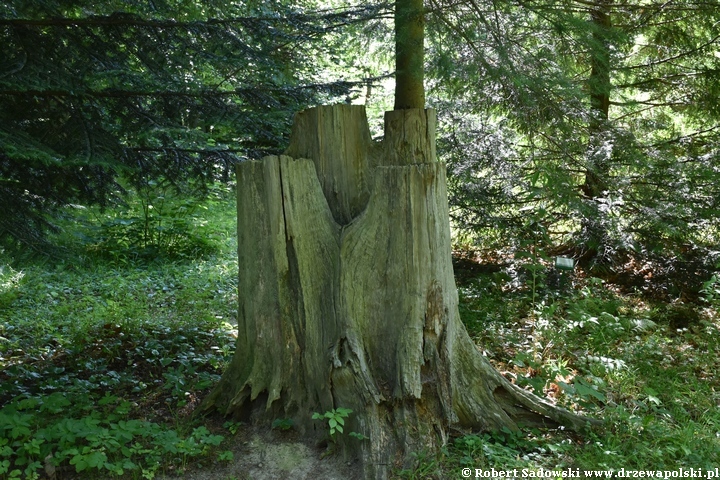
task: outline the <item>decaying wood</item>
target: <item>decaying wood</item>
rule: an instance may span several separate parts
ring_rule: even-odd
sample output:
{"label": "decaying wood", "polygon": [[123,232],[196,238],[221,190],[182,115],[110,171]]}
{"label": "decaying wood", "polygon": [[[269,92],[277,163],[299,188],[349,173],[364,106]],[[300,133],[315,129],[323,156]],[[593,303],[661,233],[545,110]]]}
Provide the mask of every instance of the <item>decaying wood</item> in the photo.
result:
{"label": "decaying wood", "polygon": [[342,406],[354,410],[345,431],[356,431],[370,438],[363,441],[344,435],[336,435],[345,455],[361,463],[364,478],[385,478],[393,468],[402,467],[411,452],[432,449],[446,442],[451,429],[479,429],[516,428],[519,423],[543,423],[581,429],[587,421],[534,396],[505,380],[479,352],[459,320],[457,292],[453,278],[445,166],[435,158],[435,116],[432,110],[407,110],[386,112],[384,141],[377,145],[371,141],[363,106],[342,105],[316,108],[297,115],[288,154],[242,163],[238,168],[238,210],[239,304],[237,352],[219,385],[205,402],[204,408],[218,408],[227,415],[268,419],[291,417],[306,433],[318,432],[324,427],[310,419],[313,411],[322,412]]}

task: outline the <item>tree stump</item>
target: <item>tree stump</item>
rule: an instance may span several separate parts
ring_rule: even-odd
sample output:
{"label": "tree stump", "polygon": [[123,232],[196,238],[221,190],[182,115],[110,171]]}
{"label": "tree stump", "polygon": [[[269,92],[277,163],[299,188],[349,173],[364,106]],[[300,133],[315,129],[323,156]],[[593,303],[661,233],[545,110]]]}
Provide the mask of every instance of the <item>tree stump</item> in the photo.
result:
{"label": "tree stump", "polygon": [[[203,406],[237,417],[270,422],[277,418],[292,418],[297,428],[309,435],[327,433],[327,426],[311,420],[312,413],[340,407],[353,409],[343,435],[335,434],[339,449],[350,460],[359,460],[363,479],[385,479],[394,468],[405,467],[412,451],[432,451],[447,441],[451,429],[494,429],[538,422],[581,428],[587,421],[517,388],[501,376],[478,351],[459,319],[457,292],[453,277],[445,165],[435,160],[435,111],[415,109],[386,112],[385,137],[380,143],[371,141],[363,106],[337,105],[311,109],[297,115],[287,154],[238,165],[238,213],[239,303],[237,351],[228,369]],[[346,435],[352,430],[370,438],[361,440]]]}

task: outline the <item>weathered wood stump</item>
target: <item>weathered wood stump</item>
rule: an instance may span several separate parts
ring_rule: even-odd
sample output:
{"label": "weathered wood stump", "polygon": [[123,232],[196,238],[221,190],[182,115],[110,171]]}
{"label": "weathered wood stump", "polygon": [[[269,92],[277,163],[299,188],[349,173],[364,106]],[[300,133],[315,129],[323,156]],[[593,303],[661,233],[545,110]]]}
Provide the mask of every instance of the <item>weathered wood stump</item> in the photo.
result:
{"label": "weathered wood stump", "polygon": [[340,105],[310,109],[297,115],[287,154],[238,165],[238,214],[239,304],[237,349],[233,361],[203,407],[220,409],[225,414],[269,421],[290,417],[301,431],[318,434],[327,427],[311,420],[312,413],[343,407],[354,411],[344,430],[364,434],[368,441],[336,434],[339,449],[350,459],[359,459],[363,478],[384,479],[392,469],[405,465],[411,452],[432,450],[447,441],[450,429],[492,429],[539,421],[582,427],[586,421],[510,384],[480,354],[459,319],[457,293],[453,277],[445,166],[435,159],[435,115],[433,110],[403,110],[386,112],[384,141],[372,142],[363,106]]}

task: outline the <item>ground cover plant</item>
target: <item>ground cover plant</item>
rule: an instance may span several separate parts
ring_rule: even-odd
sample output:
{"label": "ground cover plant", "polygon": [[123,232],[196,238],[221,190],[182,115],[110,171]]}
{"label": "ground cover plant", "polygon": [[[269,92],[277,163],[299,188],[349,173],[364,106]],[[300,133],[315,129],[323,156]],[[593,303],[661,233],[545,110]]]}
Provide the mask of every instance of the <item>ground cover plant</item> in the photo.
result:
{"label": "ground cover plant", "polygon": [[[378,286],[377,277],[394,278],[394,264],[411,266],[441,288],[400,289],[364,322],[335,318],[336,304],[293,325],[299,339],[313,322],[323,334],[339,324],[338,347],[351,338],[377,338],[377,356],[365,344],[355,351],[371,360],[354,375],[416,350],[411,362],[388,362],[389,381],[363,381],[372,397],[397,378],[433,379],[436,388],[395,389],[378,404],[391,415],[375,415],[385,438],[405,440],[381,445],[365,464],[381,469],[415,449],[415,469],[403,462],[398,477],[447,478],[463,466],[574,468],[708,468],[718,464],[717,327],[720,109],[717,2],[547,2],[403,1],[324,5],[317,2],[182,2],[182,6],[107,2],[91,7],[50,0],[43,2],[9,1],[0,15],[4,42],[0,95],[0,244],[17,250],[0,253],[0,474],[3,478],[72,477],[150,477],[231,458],[223,437],[241,434],[241,425],[199,421],[190,414],[226,366],[233,345],[234,271],[232,195],[220,187],[204,202],[205,188],[230,176],[234,163],[284,149],[293,112],[316,103],[375,103],[384,80],[395,73],[395,110],[437,109],[441,117],[425,112],[423,145],[406,147],[421,137],[404,131],[396,143],[388,120],[383,150],[405,160],[420,152],[447,164],[452,222],[483,252],[466,254],[458,269],[463,319],[477,346],[509,380],[570,410],[605,420],[605,425],[576,435],[554,427],[515,430],[516,401],[538,411],[541,404],[502,380],[508,400],[496,391],[468,415],[462,404],[496,371],[452,375],[446,388],[443,363],[460,373],[482,359],[463,330],[451,325],[461,342],[428,327],[438,305],[455,305],[447,256],[440,269],[401,249],[337,286],[332,273],[319,296],[324,301],[348,286],[368,285],[357,297],[359,307],[377,306],[373,297],[413,283],[413,275]],[[237,352],[260,352],[253,365],[281,364],[250,376],[251,401],[270,384],[279,392],[309,392],[294,374],[278,383],[288,364],[313,365],[304,359],[278,362],[284,348],[259,314],[248,316]],[[371,410],[347,395],[323,374],[306,404],[294,399],[269,428],[292,430],[319,398],[330,436],[340,443],[345,424],[365,424]],[[278,274],[279,283],[299,277],[300,265],[320,266],[327,250],[300,256],[302,242],[322,244],[315,224],[299,235],[290,220],[311,197],[293,196],[295,174],[280,182],[286,240],[273,258],[290,257],[290,275]],[[444,233],[422,246],[432,255],[450,248],[433,243],[447,232],[444,175],[433,175],[439,216],[410,213],[407,233],[396,221],[384,228],[390,246],[405,233],[416,242],[431,225]],[[262,259],[265,238],[240,244],[240,299],[256,299],[265,277],[246,275],[264,269],[266,261],[248,267],[242,256]],[[397,330],[393,306],[427,291],[426,317],[405,331]],[[408,203],[389,182],[369,193],[389,192],[385,221],[405,203],[421,207],[430,194]],[[449,405],[464,425],[496,424],[497,432],[445,431]],[[571,273],[552,270],[552,258],[560,252],[581,264]],[[241,182],[245,212],[265,185]],[[312,295],[300,283],[287,298],[290,311]],[[334,224],[328,222],[328,245],[343,247]],[[348,191],[324,181],[325,200]],[[329,153],[330,135],[310,135]],[[250,222],[240,224],[240,233],[262,231]],[[422,341],[407,342],[406,331],[422,333]],[[341,146],[353,144],[335,123]],[[439,456],[436,439],[451,440]],[[317,342],[297,341],[301,353]],[[441,345],[434,364],[429,345]],[[436,435],[423,435],[427,424],[436,427]],[[351,323],[368,325],[352,334]],[[239,354],[234,365],[251,364]],[[35,248],[31,258],[19,248]]]}
{"label": "ground cover plant", "polygon": [[[4,252],[0,280],[0,478],[153,478],[162,473],[181,474],[187,468],[232,461],[231,443],[244,433],[242,424],[191,417],[194,408],[217,380],[234,348],[237,262],[233,237],[235,209],[231,193],[225,191],[183,221],[191,232],[203,228],[203,248],[175,250],[157,244],[154,257],[142,253],[144,247],[131,241],[142,230],[119,229],[123,221],[142,211],[77,212],[55,257],[22,257]],[[397,478],[460,478],[462,468],[631,469],[711,468],[720,463],[720,383],[716,370],[720,284],[717,275],[706,278],[692,302],[681,303],[630,283],[585,275],[581,270],[560,275],[539,255],[465,254],[457,254],[455,265],[463,322],[484,352],[509,379],[572,410],[605,420],[605,425],[580,436],[557,428],[493,432],[457,432],[439,456],[415,452],[415,468],[395,471]],[[91,225],[114,225],[93,230],[77,219],[78,212]],[[292,421],[286,419],[271,428],[294,429]]]}
{"label": "ground cover plant", "polygon": [[[626,289],[601,278],[584,276],[581,270],[564,279],[551,278],[560,274],[544,263],[522,265],[499,255],[468,259],[459,255],[455,263],[464,323],[495,366],[519,384],[566,407],[604,420],[604,427],[588,431],[583,438],[558,429],[459,435],[440,458],[418,457],[417,469],[401,472],[403,478],[444,478],[447,474],[459,476],[461,467],[506,469],[595,470],[643,469],[647,470],[714,469],[720,460],[720,381],[716,367],[719,347],[718,276],[713,276],[704,282],[695,303],[684,303],[653,295],[658,290]],[[633,276],[628,270],[619,279]]]}
{"label": "ground cover plant", "polygon": [[[218,447],[228,431],[209,428],[189,417],[200,396],[215,383],[234,347],[233,321],[237,262],[233,244],[234,207],[227,192],[203,204],[203,219],[189,215],[183,222],[203,221],[191,230],[205,233],[197,247],[178,250],[176,245],[187,245],[194,239],[151,245],[161,260],[153,261],[144,254],[148,246],[119,240],[132,237],[133,230],[118,230],[118,226],[134,227],[132,219],[143,210],[102,213],[98,237],[84,226],[90,215],[74,219],[76,228],[60,241],[59,260],[42,257],[15,261],[5,256],[0,278],[0,478],[38,478],[71,472],[90,478],[153,478],[158,471],[172,472],[184,469],[190,459],[202,455],[208,458],[229,460],[232,454]],[[183,202],[169,210],[176,215]]]}

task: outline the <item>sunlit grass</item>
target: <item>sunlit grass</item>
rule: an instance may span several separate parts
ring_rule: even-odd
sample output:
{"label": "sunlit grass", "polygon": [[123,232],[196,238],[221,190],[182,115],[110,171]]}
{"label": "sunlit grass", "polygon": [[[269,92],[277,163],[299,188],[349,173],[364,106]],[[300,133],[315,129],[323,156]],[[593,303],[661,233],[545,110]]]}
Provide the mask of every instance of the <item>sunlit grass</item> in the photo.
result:
{"label": "sunlit grass", "polygon": [[[234,327],[237,304],[236,279],[235,206],[230,191],[207,208],[208,231],[215,232],[198,255],[139,256],[131,249],[119,248],[114,252],[97,252],[94,241],[76,242],[76,232],[69,231],[57,239],[56,257],[2,258],[0,276],[0,406],[0,478],[31,478],[50,464],[71,467],[89,478],[127,477],[132,478],[152,478],[157,470],[174,471],[186,467],[188,458],[208,455],[217,450],[221,437],[200,426],[188,415],[210,387],[216,383],[234,349]],[[74,435],[76,440],[67,444],[65,429],[86,425]],[[105,212],[106,219],[116,214]]]}
{"label": "sunlit grass", "polygon": [[[487,277],[461,285],[461,316],[487,356],[515,382],[551,399],[562,406],[604,421],[604,426],[580,437],[562,432],[524,432],[525,445],[514,447],[514,458],[527,468],[640,469],[714,468],[720,460],[720,378],[716,368],[720,342],[720,330],[717,320],[718,303],[679,306],[657,302],[651,304],[636,296],[619,293],[598,279],[590,279],[561,294],[546,291],[539,305],[528,305],[528,294],[509,291],[500,283]],[[459,458],[477,465],[497,468],[518,463],[502,457],[495,461],[488,453],[499,440],[486,436],[472,450],[477,456],[468,461],[468,447],[461,436],[443,462],[449,469]]]}
{"label": "sunlit grass", "polygon": [[[139,445],[111,453],[105,470],[86,465],[87,478],[117,476],[120,467],[128,477],[149,476],[159,469],[174,471],[186,467],[189,456],[203,458],[216,452],[216,431],[204,431],[187,415],[216,381],[232,354],[237,303],[235,205],[230,193],[205,209],[206,231],[213,232],[209,249],[196,250],[197,255],[144,256],[118,242],[112,255],[96,251],[97,243],[65,234],[63,256],[55,258],[13,259],[6,255],[0,262],[0,409],[0,429],[19,419],[26,419],[34,430],[8,439],[9,458],[25,461],[21,469],[44,467],[43,460],[51,450],[59,453],[62,421],[83,422],[93,410],[106,416],[89,435],[117,430],[119,422],[142,421],[155,438],[142,440],[129,424],[127,432]],[[461,318],[482,352],[514,382],[574,411],[604,420],[604,426],[580,436],[559,430],[483,433],[455,436],[439,456],[415,451],[416,468],[396,472],[400,478],[460,478],[461,468],[634,469],[708,468],[720,463],[720,379],[716,370],[720,346],[718,300],[680,307],[617,292],[598,279],[581,279],[569,288],[542,287],[533,297],[517,272],[495,267],[462,279],[459,286]],[[58,465],[91,460],[97,444],[86,438],[77,442],[92,449],[77,457],[66,444],[65,454],[54,457]],[[177,449],[188,442],[199,446],[178,457]],[[40,442],[33,454],[22,445],[33,441]],[[33,439],[33,432],[44,432],[48,440]],[[110,221],[116,213],[106,212],[103,221]]]}

